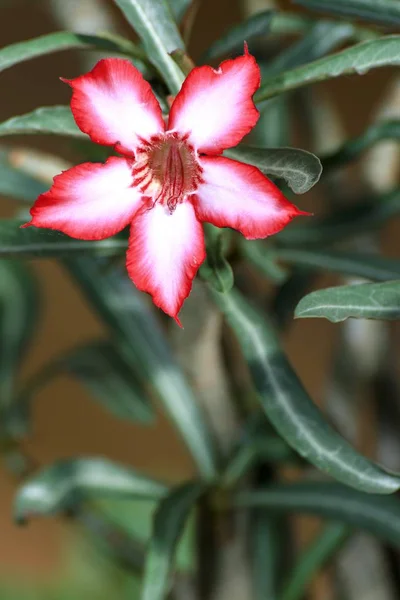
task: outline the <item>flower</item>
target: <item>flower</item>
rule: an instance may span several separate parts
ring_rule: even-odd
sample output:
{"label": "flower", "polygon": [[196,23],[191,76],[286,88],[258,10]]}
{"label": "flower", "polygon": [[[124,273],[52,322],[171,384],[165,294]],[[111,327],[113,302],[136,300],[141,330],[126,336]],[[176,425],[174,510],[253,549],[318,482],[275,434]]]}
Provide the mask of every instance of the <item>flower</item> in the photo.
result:
{"label": "flower", "polygon": [[260,83],[260,70],[255,60],[245,47],[245,55],[223,62],[217,70],[207,66],[196,67],[189,74],[172,104],[167,126],[164,122],[161,108],[148,83],[130,61],[117,58],[101,59],[90,72],[72,80],[65,80],[73,89],[71,109],[78,127],[96,143],[114,147],[121,156],[112,156],[104,163],[83,163],[57,175],[50,190],[39,196],[31,210],[32,221],[24,225],[56,229],[74,238],[86,240],[101,240],[114,235],[130,224],[130,234],[126,263],[129,276],[137,288],[150,294],[155,304],[179,322],[178,313],[192,286],[192,281],[206,256],[202,222],[238,230],[248,239],[263,238],[278,232],[294,217],[302,213],[284,197],[278,188],[255,167],[221,156],[223,151],[238,144],[257,122],[259,115],[252,98]]}

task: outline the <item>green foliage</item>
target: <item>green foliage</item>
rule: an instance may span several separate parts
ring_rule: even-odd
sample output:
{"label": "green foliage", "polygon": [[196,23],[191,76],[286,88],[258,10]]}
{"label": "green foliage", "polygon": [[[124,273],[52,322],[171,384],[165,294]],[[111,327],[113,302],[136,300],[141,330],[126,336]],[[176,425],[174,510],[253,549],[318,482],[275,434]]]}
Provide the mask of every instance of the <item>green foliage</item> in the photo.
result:
{"label": "green foliage", "polygon": [[393,27],[400,24],[400,7],[396,0],[293,0],[298,4],[310,9],[328,13],[344,17],[350,17],[360,20],[364,20]]}

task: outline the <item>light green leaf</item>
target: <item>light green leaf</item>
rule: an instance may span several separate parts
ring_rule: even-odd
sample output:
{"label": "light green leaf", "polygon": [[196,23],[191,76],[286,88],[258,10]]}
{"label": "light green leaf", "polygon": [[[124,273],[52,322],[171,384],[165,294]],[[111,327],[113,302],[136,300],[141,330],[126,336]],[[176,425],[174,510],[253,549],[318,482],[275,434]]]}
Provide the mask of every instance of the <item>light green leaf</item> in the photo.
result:
{"label": "light green leaf", "polygon": [[82,458],[61,460],[42,470],[21,487],[16,497],[14,507],[15,518],[19,523],[34,515],[51,515],[61,511],[71,510],[78,507],[80,503],[87,499],[103,497],[124,498],[162,498],[167,492],[167,487],[158,482],[148,478],[132,469],[104,459],[96,458]]}
{"label": "light green leaf", "polygon": [[56,231],[32,227],[21,229],[21,225],[25,223],[19,219],[5,219],[0,221],[0,257],[16,256],[29,258],[38,256],[51,258],[66,255],[70,256],[71,253],[90,254],[96,254],[100,256],[111,256],[123,254],[126,250],[127,244],[124,234],[100,241],[86,241],[74,239]]}
{"label": "light green leaf", "polygon": [[400,141],[400,120],[387,120],[374,123],[359,136],[346,142],[334,152],[326,156],[321,159],[325,170],[335,169],[342,166],[359,157],[360,154],[374,144],[382,140],[393,140]]}
{"label": "light green leaf", "polygon": [[43,107],[36,109],[30,113],[13,117],[0,124],[0,136],[35,134],[52,134],[79,137],[79,138],[86,137],[78,128],[73,118],[70,108],[67,106],[54,106],[50,107]]}
{"label": "light green leaf", "polygon": [[[1,260],[0,265],[0,412],[9,409],[13,402],[15,379],[19,369],[21,360],[28,347],[38,321],[39,292],[33,273],[23,264],[17,261]],[[1,425],[6,426],[5,420],[0,417]]]}
{"label": "light green leaf", "polygon": [[335,482],[302,482],[293,484],[282,484],[272,485],[268,488],[238,493],[234,505],[243,508],[256,507],[264,510],[272,515],[292,513],[299,514],[309,514],[342,522],[352,527],[362,529],[400,548],[400,502],[398,497],[394,496],[384,497],[374,494],[366,494]]}
{"label": "light green leaf", "polygon": [[193,392],[173,357],[171,349],[159,324],[145,301],[144,296],[135,289],[128,277],[116,268],[112,269],[87,256],[79,258],[71,258],[65,261],[71,275],[79,284],[86,297],[111,331],[125,345],[126,355],[137,377],[143,378],[153,389],[191,452],[199,471],[204,478],[212,479],[216,477],[218,458],[216,453],[214,440],[204,415],[195,398]]}
{"label": "light green leaf", "polygon": [[303,551],[294,567],[292,572],[287,575],[285,585],[281,595],[281,600],[302,600],[309,584],[311,583],[318,572],[336,553],[349,536],[349,528],[342,523],[328,523],[316,537]]}
{"label": "light green leaf", "polygon": [[322,172],[322,166],[320,160],[312,153],[302,150],[294,148],[258,148],[240,145],[234,149],[230,149],[225,152],[226,156],[245,163],[254,165],[258,168],[265,174],[285,179],[289,186],[295,193],[300,194],[307,192],[310,188],[318,182]]}
{"label": "light green leaf", "polygon": [[16,64],[44,55],[64,50],[75,49],[88,49],[101,50],[108,52],[127,54],[145,61],[146,57],[145,53],[137,46],[128,40],[121,38],[109,38],[105,35],[103,36],[99,35],[95,36],[63,31],[45,35],[29,40],[13,44],[0,49],[0,72]]}
{"label": "light green leaf", "polygon": [[150,60],[165,80],[172,94],[176,94],[180,89],[183,79],[183,74],[170,56],[170,53],[177,49],[184,49],[184,44],[174,20],[169,6],[165,0],[114,0],[129,22],[141,39],[144,47]]}
{"label": "light green leaf", "polygon": [[336,242],[344,238],[376,230],[393,217],[400,214],[400,187],[388,192],[372,198],[365,202],[339,210],[325,217],[315,217],[300,220],[292,226],[285,229],[276,236],[276,241],[286,246],[302,246],[325,245]]}
{"label": "light green leaf", "polygon": [[186,13],[189,7],[193,0],[167,0],[171,10],[176,22],[179,24],[182,20]]}
{"label": "light green leaf", "polygon": [[326,271],[337,272],[348,275],[351,275],[376,281],[384,281],[396,279],[400,279],[400,262],[397,260],[383,257],[372,254],[365,254],[331,250],[300,248],[281,248],[266,250],[269,254],[287,262],[299,265],[304,265],[311,268]]}
{"label": "light green leaf", "polygon": [[346,484],[369,493],[389,494],[400,489],[400,477],[385,471],[380,467],[359,454],[331,427],[305,390],[292,368],[281,348],[276,335],[265,317],[248,303],[235,289],[226,294],[211,293],[235,333],[250,370],[260,403],[271,423],[282,437],[302,456],[323,471]]}
{"label": "light green leaf", "polygon": [[33,177],[24,173],[10,164],[6,152],[0,152],[0,194],[9,198],[15,198],[19,200],[32,201],[36,199],[38,195],[44,192],[48,188],[44,184]]}
{"label": "light green leaf", "polygon": [[335,323],[350,318],[400,320],[400,280],[386,283],[350,285],[340,286],[318,290],[307,295],[298,304],[295,311],[295,318],[323,317]]}
{"label": "light green leaf", "polygon": [[211,45],[203,55],[201,59],[201,63],[206,63],[217,57],[225,56],[237,51],[243,51],[244,42],[248,42],[253,39],[262,36],[267,36],[271,20],[274,14],[273,11],[267,10],[252,15],[247,19],[229,29],[225,34]]}
{"label": "light green leaf", "polygon": [[309,9],[328,13],[346,17],[351,17],[360,20],[371,21],[378,24],[388,25],[390,27],[395,27],[395,25],[400,25],[400,3],[396,0],[294,0],[294,2],[303,6]]}
{"label": "light green leaf", "polygon": [[143,585],[142,600],[162,600],[167,597],[170,587],[170,573],[172,569],[177,544],[183,531],[187,519],[191,510],[204,491],[204,485],[194,482],[184,484],[172,490],[168,496],[161,500],[154,517],[153,530],[148,550]]}
{"label": "light green leaf", "polygon": [[259,102],[290,90],[321,81],[352,73],[364,74],[371,69],[386,66],[400,66],[400,36],[393,35],[364,42],[351,47],[303,66],[285,72],[279,75],[271,77],[265,81],[255,96],[255,100]]}

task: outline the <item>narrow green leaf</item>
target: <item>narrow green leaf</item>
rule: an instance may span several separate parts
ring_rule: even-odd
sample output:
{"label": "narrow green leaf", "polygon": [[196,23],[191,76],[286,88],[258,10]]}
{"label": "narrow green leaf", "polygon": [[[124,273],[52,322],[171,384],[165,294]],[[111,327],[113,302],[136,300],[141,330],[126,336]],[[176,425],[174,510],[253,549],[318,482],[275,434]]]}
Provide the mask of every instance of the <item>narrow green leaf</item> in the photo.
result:
{"label": "narrow green leaf", "polygon": [[0,260],[0,411],[10,408],[13,401],[15,378],[19,369],[21,360],[29,344],[38,321],[39,294],[36,281],[33,275],[25,265],[16,261]]}
{"label": "narrow green leaf", "polygon": [[14,256],[23,257],[58,257],[77,253],[82,254],[96,254],[100,256],[113,256],[122,254],[126,251],[127,243],[126,237],[122,234],[102,241],[86,241],[74,239],[56,231],[32,227],[20,229],[24,222],[19,219],[2,219],[0,223],[0,257]]}
{"label": "narrow green leaf", "polygon": [[396,0],[294,0],[295,3],[304,6],[309,9],[341,16],[354,18],[358,20],[363,20],[394,27],[400,24],[400,3]]}
{"label": "narrow green leaf", "polygon": [[254,509],[251,514],[250,529],[250,548],[252,552],[252,574],[253,594],[254,600],[278,600],[278,589],[279,561],[282,542],[282,531],[276,518],[272,518],[264,510]]}
{"label": "narrow green leaf", "polygon": [[10,164],[5,153],[0,153],[0,195],[10,198],[15,198],[19,200],[32,201],[36,199],[38,195],[44,192],[48,188],[44,184],[33,177],[24,173]]}
{"label": "narrow green leaf", "polygon": [[296,318],[324,317],[334,323],[350,318],[400,320],[400,280],[386,283],[350,285],[340,286],[319,290],[311,293],[304,297],[296,307],[295,314]]}
{"label": "narrow green leaf", "polygon": [[110,39],[105,35],[87,35],[64,31],[44,35],[30,40],[16,43],[0,49],[0,72],[16,64],[44,55],[64,50],[75,49],[91,49],[109,52],[126,54],[146,61],[146,56],[140,48],[128,40],[121,38]]}
{"label": "narrow green leaf", "polygon": [[348,275],[351,275],[376,281],[384,281],[396,279],[400,279],[400,262],[396,259],[385,258],[374,254],[365,254],[331,250],[300,248],[282,248],[267,250],[269,254],[290,263],[298,265],[304,265],[313,269],[321,269],[325,271],[337,272]]}
{"label": "narrow green leaf", "polygon": [[218,292],[224,293],[230,290],[234,283],[234,277],[232,269],[225,257],[224,240],[224,232],[218,228],[208,224],[204,224],[207,254],[206,260],[200,268],[200,275],[206,281]]}
{"label": "narrow green leaf", "polygon": [[300,245],[309,246],[330,244],[350,236],[376,230],[393,217],[400,214],[400,187],[361,203],[341,209],[326,217],[313,217],[309,219],[304,219],[279,233],[275,239],[284,246],[296,246]]}
{"label": "narrow green leaf", "polygon": [[321,21],[312,26],[310,30],[300,39],[286,49],[279,53],[277,57],[270,61],[266,67],[262,70],[263,78],[271,76],[291,68],[297,67],[306,63],[316,60],[335,49],[354,36],[354,27],[348,23],[337,23],[326,21]]}
{"label": "narrow green leaf", "polygon": [[299,87],[347,74],[364,74],[371,69],[391,65],[396,66],[400,65],[400,36],[392,35],[374,40],[366,41],[303,66],[285,72],[279,75],[271,77],[264,83],[256,94],[255,99],[258,102]]}
{"label": "narrow green leaf", "polygon": [[184,484],[172,490],[168,496],[161,500],[154,517],[153,530],[148,550],[143,585],[142,600],[162,600],[167,597],[170,589],[170,575],[172,568],[177,544],[181,536],[190,511],[204,491],[204,485],[195,482]]}
{"label": "narrow green leaf", "polygon": [[70,108],[67,106],[54,106],[50,107],[43,107],[36,109],[30,113],[13,117],[0,124],[0,136],[35,134],[51,134],[76,137],[81,138],[86,136],[78,128],[73,118]]}
{"label": "narrow green leaf", "polygon": [[56,359],[55,368],[51,370],[55,374],[60,370],[65,370],[74,376],[86,386],[97,401],[113,414],[119,418],[147,423],[153,420],[154,414],[149,402],[144,389],[133,372],[121,348],[115,343],[105,340],[97,340],[73,350],[64,357]]}
{"label": "narrow green leaf", "polygon": [[172,94],[176,94],[180,89],[183,79],[183,74],[169,55],[176,49],[184,49],[184,44],[178,30],[169,6],[165,0],[113,0],[124,14],[141,39],[144,47],[150,60],[165,80]]}
{"label": "narrow green leaf", "polygon": [[131,469],[104,459],[94,458],[61,460],[42,470],[21,487],[16,497],[14,507],[15,518],[19,523],[34,515],[50,515],[55,513],[74,509],[83,501],[87,499],[103,497],[124,498],[162,498],[167,492],[166,486],[142,475]]}
{"label": "narrow green leaf", "polygon": [[375,494],[366,494],[335,482],[299,482],[301,483],[272,485],[268,488],[239,493],[235,500],[235,505],[239,507],[256,507],[264,510],[271,514],[284,514],[288,513],[309,514],[342,522],[352,527],[362,529],[400,548],[400,502],[398,497],[394,496],[383,497]]}
{"label": "narrow green leaf", "polygon": [[103,268],[98,261],[86,256],[78,259],[69,258],[65,263],[71,275],[79,284],[86,297],[102,318],[113,334],[126,345],[127,356],[138,377],[142,377],[153,388],[192,454],[201,475],[205,478],[212,479],[216,476],[218,458],[216,454],[214,439],[203,414],[185,377],[173,358],[172,351],[159,324],[144,299],[143,295],[135,289],[128,277],[117,269]]}
{"label": "narrow green leaf", "polygon": [[320,569],[332,558],[349,536],[349,528],[342,523],[328,523],[303,552],[295,565],[293,570],[287,577],[287,582],[280,596],[281,600],[302,600],[309,584],[310,584]]}
{"label": "narrow green leaf", "polygon": [[380,467],[359,454],[330,426],[306,392],[287,359],[271,326],[261,313],[249,305],[246,299],[234,290],[226,294],[211,293],[236,335],[250,370],[260,403],[271,423],[279,433],[298,453],[320,469],[348,485],[367,492],[385,494],[392,493],[400,488],[400,477],[385,471]]}
{"label": "narrow green leaf", "polygon": [[203,55],[201,59],[201,63],[206,63],[217,57],[225,56],[237,51],[243,51],[244,42],[248,42],[258,37],[267,35],[272,18],[274,14],[272,10],[266,10],[252,15],[247,19],[229,29],[225,34],[211,45]]}
{"label": "narrow green leaf", "polygon": [[234,149],[230,149],[224,153],[229,157],[248,164],[252,164],[259,168],[263,173],[284,179],[295,193],[300,194],[305,193],[318,182],[322,172],[322,166],[320,160],[312,153],[302,150],[294,148],[258,148],[241,145]]}
{"label": "narrow green leaf", "polygon": [[[307,34],[311,28],[315,25],[316,21],[308,16],[296,13],[284,12],[276,12],[273,17],[270,26],[270,35],[274,35],[280,38],[286,35],[299,35],[303,36]],[[375,30],[356,25],[352,25],[354,39],[358,41],[363,41],[379,37],[379,35]]]}
{"label": "narrow green leaf", "polygon": [[342,166],[359,157],[361,153],[376,143],[382,140],[393,140],[400,141],[400,120],[387,120],[374,123],[364,131],[361,135],[346,142],[342,146],[332,153],[326,156],[321,158],[322,163],[325,170],[335,169]]}
{"label": "narrow green leaf", "polygon": [[254,241],[244,240],[240,240],[240,249],[243,256],[267,279],[279,284],[284,282],[288,277],[289,275],[286,270],[279,265],[276,261],[274,254],[266,250],[265,244],[259,240]]}

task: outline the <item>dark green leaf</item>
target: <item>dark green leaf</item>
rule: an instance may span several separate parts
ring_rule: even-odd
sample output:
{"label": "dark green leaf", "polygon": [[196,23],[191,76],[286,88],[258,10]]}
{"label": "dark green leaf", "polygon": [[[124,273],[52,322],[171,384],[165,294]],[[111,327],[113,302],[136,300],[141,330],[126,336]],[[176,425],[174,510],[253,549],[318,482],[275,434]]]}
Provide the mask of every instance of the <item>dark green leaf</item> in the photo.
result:
{"label": "dark green leaf", "polygon": [[374,123],[361,134],[361,135],[346,142],[336,151],[322,158],[322,163],[325,170],[333,169],[342,166],[355,159],[365,150],[374,144],[382,140],[393,140],[400,141],[400,120],[388,120]]}
{"label": "dark green leaf", "polygon": [[51,134],[77,137],[81,138],[86,136],[78,128],[73,118],[70,108],[67,106],[54,106],[50,107],[43,107],[36,109],[30,113],[13,117],[0,124],[0,136],[35,134]]}
{"label": "dark green leaf", "polygon": [[267,10],[254,14],[244,21],[228,30],[224,35],[213,43],[203,55],[201,62],[206,63],[217,57],[228,55],[234,52],[243,50],[244,41],[248,42],[257,37],[268,35],[269,25],[274,14],[271,10]]}
{"label": "dark green leaf", "polygon": [[239,493],[236,499],[235,505],[242,507],[254,507],[263,508],[271,514],[293,513],[300,514],[309,514],[343,522],[351,527],[363,529],[400,548],[400,502],[397,496],[383,497],[379,495],[362,493],[346,486],[335,482],[300,482],[302,483],[273,485],[265,489]]}
{"label": "dark green leaf", "polygon": [[355,73],[364,74],[371,69],[386,66],[400,66],[400,36],[393,35],[364,42],[351,47],[303,66],[285,72],[267,79],[256,94],[255,100],[259,102],[293,89],[342,75]]}
{"label": "dark green leaf", "polygon": [[290,187],[295,193],[300,194],[307,192],[310,188],[318,182],[322,172],[322,166],[320,160],[312,153],[302,150],[294,148],[258,148],[246,146],[238,146],[237,148],[226,151],[225,154],[231,158],[248,164],[252,164],[259,168],[265,174],[285,179]]}
{"label": "dark green leaf", "polygon": [[124,498],[162,498],[167,492],[167,488],[162,484],[146,477],[132,469],[111,462],[105,459],[93,458],[61,460],[42,470],[21,487],[16,498],[14,508],[15,519],[21,523],[33,515],[46,515],[74,509],[83,501],[87,499],[103,497]]}
{"label": "dark green leaf", "polygon": [[400,319],[400,280],[386,283],[372,284],[346,285],[319,290],[311,293],[304,297],[296,307],[295,314],[296,318],[323,317],[335,323],[350,318],[384,319],[393,320]]}
{"label": "dark green leaf", "polygon": [[161,500],[154,517],[154,523],[147,556],[143,585],[142,600],[161,600],[167,597],[170,587],[169,579],[173,564],[177,544],[181,536],[190,511],[204,491],[204,486],[197,483],[186,483],[172,490],[168,496]]}
{"label": "dark green leaf", "polygon": [[102,50],[108,52],[127,54],[142,60],[147,58],[142,50],[130,41],[119,38],[110,39],[106,35],[102,36],[94,36],[68,32],[56,32],[25,41],[16,43],[0,49],[0,72],[16,64],[44,55],[64,50],[73,49],[89,49]]}
{"label": "dark green leaf", "polygon": [[100,256],[112,256],[122,254],[126,251],[127,243],[126,238],[122,235],[100,241],[84,241],[71,238],[59,232],[51,230],[32,227],[21,229],[21,225],[25,222],[18,219],[5,219],[0,221],[0,257],[13,256],[33,257],[37,256],[48,257],[57,257],[74,253],[78,253],[82,254],[87,253],[96,254]]}
{"label": "dark green leaf", "polygon": [[176,94],[180,89],[183,79],[182,73],[169,54],[179,48],[184,50],[184,45],[174,20],[169,6],[165,0],[114,0],[141,39],[144,47],[150,60],[165,80],[172,94]]}
{"label": "dark green leaf", "polygon": [[248,135],[249,145],[253,147],[270,148],[287,146],[290,139],[290,118],[289,113],[288,98],[282,95],[260,103],[258,107],[260,114],[259,120],[254,128]]}
{"label": "dark green leaf", "polygon": [[234,277],[232,269],[225,257],[224,246],[224,234],[222,230],[209,224],[204,224],[207,254],[206,260],[200,268],[200,275],[206,281],[218,292],[224,293],[230,290],[234,283]]}
{"label": "dark green leaf", "polygon": [[254,600],[278,600],[278,589],[279,559],[282,543],[282,531],[279,526],[277,519],[272,517],[262,510],[254,509],[252,512],[250,524],[250,546],[252,553],[252,572],[253,594]]}
{"label": "dark green leaf", "polygon": [[268,279],[277,283],[282,283],[288,278],[288,274],[286,270],[279,265],[276,261],[274,254],[269,251],[267,253],[264,243],[259,241],[240,240],[240,244],[241,252],[243,255],[262,275]]}
{"label": "dark green leaf", "polygon": [[332,214],[325,217],[316,217],[302,220],[279,233],[276,240],[286,246],[302,245],[306,246],[315,245],[325,245],[336,242],[347,237],[377,229],[393,217],[400,214],[400,189],[397,188],[367,201],[347,208],[343,208]]}
{"label": "dark green leaf", "polygon": [[122,275],[118,269],[102,268],[98,261],[87,256],[77,259],[69,259],[65,261],[71,274],[79,284],[86,297],[100,315],[113,334],[126,345],[127,356],[136,375],[143,378],[154,390],[189,448],[202,476],[206,478],[216,477],[217,461],[213,438],[203,414],[185,377],[173,358],[172,351],[159,324],[145,301],[144,295],[136,290],[126,275]]}
{"label": "dark green leaf", "polygon": [[0,411],[9,408],[13,400],[15,378],[19,369],[21,360],[28,346],[38,321],[39,294],[36,281],[33,275],[27,267],[21,263],[15,261],[1,260],[0,265]]}
{"label": "dark green leaf", "polygon": [[48,188],[45,185],[33,177],[24,173],[10,164],[5,153],[0,153],[0,194],[10,198],[15,198],[19,200],[33,201]]}
{"label": "dark green leaf", "polygon": [[348,527],[340,523],[328,523],[303,552],[294,567],[292,573],[288,574],[286,583],[280,597],[283,600],[302,600],[306,591],[307,587],[313,580],[320,569],[332,558],[349,536],[349,531]]}
{"label": "dark green leaf", "polygon": [[364,20],[393,27],[400,24],[400,3],[396,0],[294,0],[294,2],[313,10],[325,12],[341,16],[354,18],[358,20]]}
{"label": "dark green leaf", "polygon": [[400,261],[371,254],[365,254],[331,250],[300,248],[280,248],[267,251],[272,255],[287,262],[299,265],[304,265],[311,268],[326,271],[337,272],[377,281],[384,281],[396,279],[400,279]]}
{"label": "dark green leaf", "polygon": [[[306,35],[309,30],[315,25],[316,21],[310,17],[302,15],[303,14],[284,12],[276,12],[273,17],[270,26],[270,34],[280,38],[285,35]],[[352,25],[354,39],[358,41],[362,41],[378,37],[379,34],[372,29],[355,25]]]}
{"label": "dark green leaf", "polygon": [[226,294],[211,293],[236,335],[250,370],[260,403],[271,423],[286,441],[291,446],[301,455],[323,471],[348,485],[370,493],[392,493],[400,488],[400,477],[385,471],[380,467],[359,454],[335,431],[331,427],[308,395],[280,347],[279,342],[271,326],[262,314],[250,305],[235,289]]}
{"label": "dark green leaf", "polygon": [[73,375],[87,386],[97,400],[114,415],[120,418],[147,423],[153,420],[154,414],[147,398],[145,389],[140,385],[131,368],[122,350],[117,345],[105,340],[100,340],[83,346],[71,352],[65,357],[56,361],[60,367]]}

